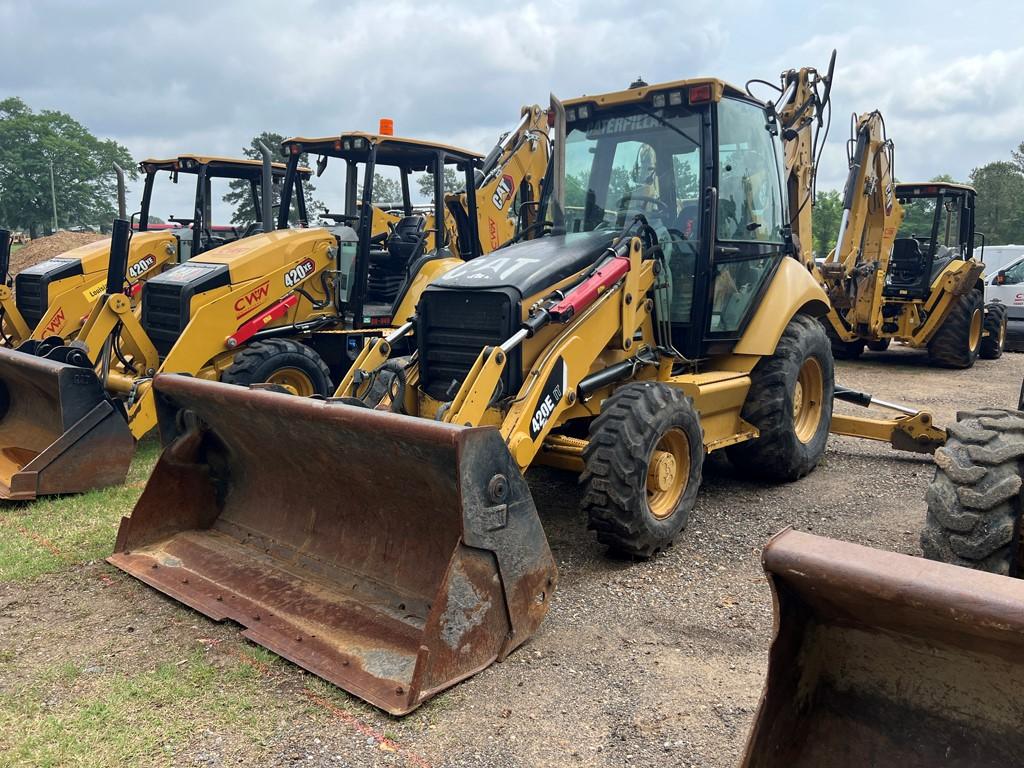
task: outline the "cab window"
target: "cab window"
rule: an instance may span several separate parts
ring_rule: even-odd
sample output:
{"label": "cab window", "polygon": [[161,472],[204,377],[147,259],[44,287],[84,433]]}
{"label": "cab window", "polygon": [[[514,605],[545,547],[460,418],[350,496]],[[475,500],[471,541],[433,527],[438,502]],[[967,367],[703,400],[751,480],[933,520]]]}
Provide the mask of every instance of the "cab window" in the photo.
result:
{"label": "cab window", "polygon": [[781,183],[782,160],[779,151],[779,144],[768,130],[763,109],[758,105],[726,98],[718,104],[719,169],[716,234],[717,240],[711,290],[711,310],[706,331],[714,338],[731,338],[740,332],[764,283],[781,257],[786,222]]}
{"label": "cab window", "polygon": [[637,214],[642,214],[656,233],[668,266],[671,321],[675,324],[690,323],[692,314],[696,260],[701,236],[699,211],[702,128],[700,114],[682,106],[665,108],[610,112],[588,121],[570,123],[566,141],[566,228],[569,233],[622,228]]}
{"label": "cab window", "polygon": [[719,105],[719,187],[717,233],[719,240],[782,243],[784,219],[776,143],[766,128],[764,110],[756,105],[724,98]]}

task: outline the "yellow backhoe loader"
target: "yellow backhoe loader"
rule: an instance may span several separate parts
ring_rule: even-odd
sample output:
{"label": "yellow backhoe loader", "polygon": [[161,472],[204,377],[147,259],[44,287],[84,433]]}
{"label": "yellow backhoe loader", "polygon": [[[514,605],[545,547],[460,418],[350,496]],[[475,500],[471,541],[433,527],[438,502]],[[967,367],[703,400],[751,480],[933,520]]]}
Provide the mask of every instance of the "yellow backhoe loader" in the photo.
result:
{"label": "yellow backhoe loader", "polygon": [[[450,268],[423,287],[412,317],[384,337],[369,339],[330,400],[314,401],[176,376],[158,376],[154,383],[165,450],[140,501],[120,529],[111,563],[216,619],[230,618],[245,626],[247,636],[391,713],[400,714],[513,650],[534,631],[547,610],[557,574],[522,472],[539,462],[580,472],[583,510],[599,540],[620,553],[646,557],[669,545],[685,525],[697,493],[707,452],[722,450],[750,477],[791,482],[813,470],[826,447],[834,392],[832,353],[821,320],[829,310],[828,296],[799,258],[779,155],[778,116],[763,103],[721,80],[697,78],[554,103],[556,138],[552,175],[539,209],[551,213],[550,234]],[[909,448],[931,451],[944,436],[917,413],[873,425],[860,419],[862,435],[891,441],[905,426]],[[330,462],[308,460],[307,446],[316,444]]]}
{"label": "yellow backhoe loader", "polygon": [[[254,235],[218,248],[145,282],[138,317],[123,289],[128,238],[127,223],[120,220],[105,291],[73,344],[47,349],[44,356],[0,349],[0,382],[8,402],[0,417],[0,498],[28,499],[47,494],[76,492],[122,481],[138,439],[157,423],[151,383],[156,372],[167,371],[240,385],[267,383],[299,395],[330,395],[366,335],[378,335],[396,319],[412,316],[420,290],[435,277],[491,248],[494,239],[482,244],[476,232],[484,226],[501,240],[513,238],[520,221],[534,215],[549,160],[547,115],[538,107],[524,109],[519,126],[503,138],[488,157],[431,142],[360,133],[315,139],[293,138],[284,143],[290,159],[282,192],[278,231]],[[298,159],[306,153],[319,155],[318,171],[322,173],[331,157],[344,164],[345,211],[323,214],[337,226],[287,229],[293,182],[305,172]],[[374,205],[374,179],[386,168],[399,173],[404,199],[393,212]],[[408,181],[413,172],[428,172],[434,181],[429,212],[414,209]],[[444,195],[444,170],[458,169],[473,195]]]}
{"label": "yellow backhoe loader", "polygon": [[[223,244],[262,230],[262,195],[264,163],[257,160],[225,158],[188,154],[169,159],[147,159],[138,164],[145,178],[136,234],[131,239],[126,274],[132,297],[137,298],[143,283],[166,269]],[[22,350],[40,354],[76,337],[94,305],[103,296],[110,256],[110,239],[84,245],[23,270],[10,281],[8,260],[0,273],[0,345],[13,348],[30,341]],[[243,231],[228,227],[214,227],[211,223],[213,196],[211,182],[215,179],[243,180],[249,183],[256,213],[256,223]],[[193,218],[170,218],[171,226],[150,224],[153,195],[158,180],[166,172],[175,183],[183,176],[197,180]],[[300,184],[311,175],[309,170],[295,175],[296,193],[294,198],[301,217],[305,219],[305,203]],[[270,184],[280,184],[285,179],[286,165],[274,162],[269,168]],[[115,166],[118,177],[120,217],[125,219],[124,172]]]}
{"label": "yellow backhoe loader", "polygon": [[[836,247],[821,261],[814,261],[809,240],[803,244],[803,258],[825,288],[831,305],[826,325],[835,358],[857,358],[865,348],[883,352],[894,341],[916,348],[926,348],[932,364],[953,368],[968,368],[979,356],[993,360],[1002,354],[1006,328],[1006,311],[1000,303],[984,306],[983,262],[974,256],[976,237],[981,237],[981,256],[984,250],[984,237],[975,233],[975,191],[970,187],[952,183],[896,184],[893,173],[893,142],[886,137],[883,116],[876,110],[853,118],[842,215]],[[828,94],[798,115],[794,105],[806,102],[790,100],[780,113],[792,146],[787,149],[787,161],[803,167],[799,213],[811,214],[815,162],[807,165],[809,139],[798,140],[798,129],[816,119],[828,105]]]}

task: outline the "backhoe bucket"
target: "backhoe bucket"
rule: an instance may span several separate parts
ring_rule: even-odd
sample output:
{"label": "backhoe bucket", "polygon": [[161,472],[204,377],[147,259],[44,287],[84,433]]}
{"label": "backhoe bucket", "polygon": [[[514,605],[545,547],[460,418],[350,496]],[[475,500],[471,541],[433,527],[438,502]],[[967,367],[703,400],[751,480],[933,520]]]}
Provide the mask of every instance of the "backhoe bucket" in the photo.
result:
{"label": "backhoe bucket", "polygon": [[786,530],[771,540],[762,556],[775,601],[775,635],[770,654],[766,686],[742,765],[746,768],[846,768],[943,766],[947,768],[1021,765],[1024,755],[1024,585],[1018,580]]}
{"label": "backhoe bucket", "polygon": [[555,583],[556,569],[528,487],[496,429],[460,427],[347,405],[171,375],[155,379],[159,423],[165,449],[135,509],[122,522],[110,563],[217,621],[231,619],[245,627],[244,636],[394,715],[408,713],[429,697],[505,657],[535,631],[545,615]]}
{"label": "backhoe bucket", "polygon": [[118,484],[124,481],[134,453],[135,443],[123,412],[106,397],[96,372],[91,369],[47,359],[15,350],[0,348],[0,499],[27,500],[43,495],[74,493]]}

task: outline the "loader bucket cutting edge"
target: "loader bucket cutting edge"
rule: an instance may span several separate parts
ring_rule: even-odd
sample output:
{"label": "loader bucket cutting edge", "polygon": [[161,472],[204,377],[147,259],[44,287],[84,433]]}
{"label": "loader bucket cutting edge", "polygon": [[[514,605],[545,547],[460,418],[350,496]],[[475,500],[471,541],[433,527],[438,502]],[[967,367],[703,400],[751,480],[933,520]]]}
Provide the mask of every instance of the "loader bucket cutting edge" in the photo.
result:
{"label": "loader bucket cutting edge", "polygon": [[15,350],[0,348],[0,499],[27,500],[38,496],[79,492],[123,483],[134,454],[135,442],[125,418],[106,396],[94,370],[50,360]]}
{"label": "loader bucket cutting edge", "polygon": [[547,611],[558,574],[527,485],[496,429],[460,427],[344,405],[178,376],[160,375],[154,382],[160,426],[166,447],[135,509],[122,522],[110,563],[215,620],[231,619],[244,627],[244,636],[394,715],[406,714],[431,696],[499,660],[534,633]]}
{"label": "loader bucket cutting edge", "polygon": [[898,765],[905,768],[1017,765],[1024,752],[1024,583],[1018,580],[787,530],[776,536],[765,549],[763,560],[775,601],[775,628],[765,688],[741,766],[745,768],[844,768]]}

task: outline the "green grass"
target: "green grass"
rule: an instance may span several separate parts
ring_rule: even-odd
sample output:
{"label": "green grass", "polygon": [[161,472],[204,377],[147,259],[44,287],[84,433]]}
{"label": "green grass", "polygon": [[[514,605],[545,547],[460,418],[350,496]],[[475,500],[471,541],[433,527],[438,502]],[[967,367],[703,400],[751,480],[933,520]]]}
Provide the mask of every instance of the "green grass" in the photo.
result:
{"label": "green grass", "polygon": [[154,437],[141,441],[124,485],[72,496],[42,498],[29,503],[0,505],[0,582],[23,581],[79,563],[104,557],[111,553],[121,517],[130,513],[159,453],[159,443]]}
{"label": "green grass", "polygon": [[12,244],[11,251],[12,255],[22,248],[25,245],[21,243],[17,243],[19,244]]}
{"label": "green grass", "polygon": [[0,765],[45,767],[71,765],[107,766],[174,765],[177,752],[207,731],[230,735],[248,749],[259,748],[278,718],[273,706],[267,706],[266,680],[260,680],[260,672],[240,658],[227,657],[214,664],[204,650],[196,650],[180,661],[160,663],[153,668],[135,673],[91,674],[67,663],[40,671],[33,681],[18,690],[0,693]]}

